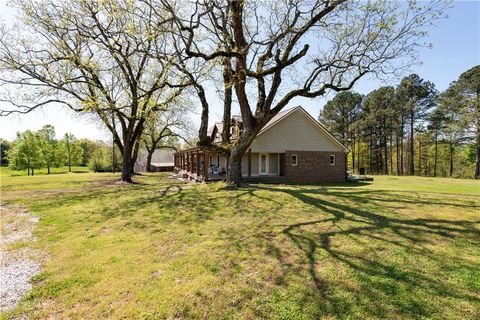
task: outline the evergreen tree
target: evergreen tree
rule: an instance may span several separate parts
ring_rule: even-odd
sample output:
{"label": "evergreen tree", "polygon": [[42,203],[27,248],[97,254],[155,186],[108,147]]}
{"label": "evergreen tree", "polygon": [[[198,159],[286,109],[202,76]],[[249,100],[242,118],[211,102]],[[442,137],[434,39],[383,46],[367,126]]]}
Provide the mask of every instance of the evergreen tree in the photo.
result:
{"label": "evergreen tree", "polygon": [[345,91],[339,93],[331,100],[327,102],[319,116],[319,120],[326,126],[329,131],[351,150],[352,162],[352,169],[355,170],[355,152],[357,140],[357,132],[355,123],[357,120],[362,100],[362,95],[351,91]]}
{"label": "evergreen tree", "polygon": [[414,158],[415,150],[414,141],[415,127],[419,122],[425,120],[430,110],[433,106],[437,97],[437,93],[434,84],[431,82],[424,80],[414,73],[402,79],[402,80],[397,89],[398,102],[404,106],[406,119],[409,126],[409,174],[414,176],[415,172]]}
{"label": "evergreen tree", "polygon": [[474,142],[475,146],[475,178],[480,180],[480,65],[477,65],[460,75],[459,80],[453,83],[449,88],[453,97],[453,101],[459,106],[458,110],[460,118],[468,133]]}
{"label": "evergreen tree", "polygon": [[434,145],[434,161],[433,176],[436,177],[438,172],[438,145],[441,133],[444,127],[445,123],[445,116],[442,109],[437,107],[429,116],[429,122],[428,129],[430,136],[433,141]]}
{"label": "evergreen tree", "polygon": [[363,128],[370,133],[369,144],[371,151],[372,158],[371,162],[373,171],[378,172],[389,173],[389,142],[393,133],[393,123],[395,119],[395,91],[393,87],[382,87],[367,94],[362,107],[362,114]]}

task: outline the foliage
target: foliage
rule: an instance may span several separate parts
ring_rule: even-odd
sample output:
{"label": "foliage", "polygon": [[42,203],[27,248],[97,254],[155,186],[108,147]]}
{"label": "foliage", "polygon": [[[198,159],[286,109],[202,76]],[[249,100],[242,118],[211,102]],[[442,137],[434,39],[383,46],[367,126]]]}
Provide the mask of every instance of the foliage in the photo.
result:
{"label": "foliage", "polygon": [[[369,93],[363,100],[360,106],[353,109],[351,113],[346,112],[341,102],[354,95],[350,92],[341,92],[325,105],[319,118],[335,136],[349,144],[350,169],[354,171],[365,167],[369,173],[387,173],[401,175],[405,173],[430,176],[477,177],[480,137],[477,127],[480,123],[475,112],[476,106],[480,104],[476,89],[479,85],[477,81],[480,67],[474,67],[464,73],[443,92],[439,95],[433,84],[414,74],[407,76],[395,87],[382,87]],[[347,137],[345,128],[352,128]]]}
{"label": "foliage", "polygon": [[343,91],[345,92],[340,92],[331,100],[327,102],[320,113],[319,120],[329,127],[331,131],[343,144],[348,145],[354,136],[353,129],[353,125],[357,119],[361,104],[363,98],[361,94],[349,91]]}
{"label": "foliage", "polygon": [[447,110],[452,108],[456,110],[457,114],[455,123],[459,128],[463,128],[465,137],[474,141],[476,147],[475,154],[475,177],[480,179],[480,64],[470,69],[460,75],[459,79],[451,84],[444,94],[443,101],[446,106]]}
{"label": "foliage", "polygon": [[[88,164],[92,163],[91,159],[95,157],[93,163],[103,161],[101,167],[97,167],[98,171],[112,171],[111,148],[101,141],[96,142],[86,139],[76,139],[74,135],[67,132],[61,140],[56,140],[54,127],[46,124],[43,128],[36,132],[26,131],[17,134],[17,139],[11,143],[11,148],[8,153],[8,158],[11,161],[10,168],[15,171],[28,170],[27,174],[29,175],[32,169],[37,169],[47,168],[46,173],[49,174],[53,168],[59,168],[66,164],[71,172],[73,167],[81,165],[84,166],[85,160]],[[116,148],[116,170],[121,170],[121,152]],[[57,173],[64,169],[52,170]],[[22,175],[22,172],[16,172],[15,175]],[[80,171],[77,167],[73,171]]]}
{"label": "foliage", "polygon": [[74,135],[70,133],[65,133],[63,140],[61,141],[61,145],[63,152],[65,156],[65,162],[67,166],[72,167],[70,166],[80,165],[82,162],[83,151]]}
{"label": "foliage", "polygon": [[28,130],[22,133],[17,133],[17,138],[11,149],[9,150],[8,157],[9,165],[12,169],[19,170],[27,169],[28,173],[34,175],[34,170],[44,167],[45,163],[42,147],[42,138],[39,133]]}
{"label": "foliage", "polygon": [[[184,78],[171,70],[175,56],[171,51],[172,43],[166,33],[168,21],[152,20],[157,9],[149,5],[152,1],[139,1],[23,0],[11,2],[19,14],[19,23],[9,28],[3,26],[0,32],[0,60],[1,70],[0,83],[8,85],[10,89],[0,100],[10,104],[0,114],[25,113],[52,103],[60,104],[75,111],[95,115],[112,134],[115,142],[123,157],[122,180],[130,183],[134,155],[146,120],[153,112],[160,112],[165,104],[175,102],[187,84]],[[13,98],[8,92],[17,92]]]}
{"label": "foliage", "polygon": [[38,132],[40,139],[42,152],[44,161],[47,168],[48,173],[50,172],[50,168],[54,167],[58,167],[64,163],[65,159],[64,153],[55,137],[55,131],[53,125],[46,125],[42,128]]}
{"label": "foliage", "polygon": [[78,144],[82,149],[82,160],[81,165],[84,166],[88,166],[90,160],[94,151],[102,146],[102,142],[95,141],[89,140],[91,139],[81,138],[83,139],[78,139]]}
{"label": "foliage", "polygon": [[[109,172],[113,171],[112,154],[112,147],[110,147],[104,143],[98,143],[97,147],[96,147],[91,156],[88,164],[90,169],[95,172]],[[121,171],[121,161],[120,154],[117,149],[115,153],[116,157],[115,166],[116,164],[115,171]]]}
{"label": "foliage", "polygon": [[394,124],[398,117],[398,111],[395,99],[395,89],[392,87],[382,87],[369,93],[365,98],[362,106],[359,126],[361,131],[369,144],[370,152],[370,162],[373,169],[377,172],[389,173],[389,157],[388,146],[390,137],[393,135]]}
{"label": "foliage", "polygon": [[9,141],[2,138],[0,138],[0,164],[1,166],[8,165],[8,157],[7,157],[9,149],[11,148],[11,144]]}
{"label": "foliage", "polygon": [[164,109],[160,112],[153,113],[145,123],[145,128],[141,138],[142,146],[147,150],[147,162],[146,167],[147,171],[150,171],[151,158],[155,150],[163,148],[178,149],[180,146],[180,140],[186,141],[191,132],[191,124],[187,113],[192,110],[190,101],[185,100],[181,100],[177,102],[178,103],[166,105]]}
{"label": "foliage", "polygon": [[[427,1],[425,5],[418,5],[413,1],[403,4],[393,1],[239,1],[214,2],[204,1],[174,3],[159,0],[157,7],[164,8],[172,22],[174,42],[178,47],[177,51],[185,59],[177,67],[192,81],[202,107],[201,123],[199,130],[199,143],[202,147],[212,149],[228,156],[227,182],[232,185],[242,185],[241,160],[250,145],[262,128],[296,97],[314,98],[322,96],[330,90],[338,92],[348,90],[361,78],[370,72],[379,75],[397,73],[416,60],[416,50],[420,44],[418,40],[425,35],[423,28],[434,20],[442,16],[446,6],[443,1]],[[233,89],[236,95],[244,126],[242,133],[236,141],[223,138],[223,145],[212,144],[208,136],[209,104],[202,78],[202,69],[204,65],[218,74],[223,92],[224,103],[223,110],[224,124],[223,135],[228,134]],[[159,20],[165,21],[164,12],[160,11]],[[319,46],[309,46],[317,39]]]}

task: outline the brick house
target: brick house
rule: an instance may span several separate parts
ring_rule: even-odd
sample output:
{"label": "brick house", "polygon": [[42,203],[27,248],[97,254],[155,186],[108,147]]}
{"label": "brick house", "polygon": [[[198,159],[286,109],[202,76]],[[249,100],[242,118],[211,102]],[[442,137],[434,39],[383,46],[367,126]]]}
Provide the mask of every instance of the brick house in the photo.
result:
{"label": "brick house", "polygon": [[[254,140],[249,149],[242,159],[242,174],[245,180],[266,181],[271,181],[277,177],[291,182],[333,182],[346,181],[346,156],[349,150],[341,143],[307,112],[301,107],[295,107],[281,112],[269,121]],[[226,158],[215,153],[204,151],[197,148],[176,152],[174,161],[176,169],[198,180],[211,180],[222,179],[226,166]],[[241,132],[242,128],[241,116],[233,116],[231,126],[231,141],[235,140]],[[214,143],[220,143],[222,139],[221,134],[223,126],[222,122],[217,122],[210,131],[210,137]]]}

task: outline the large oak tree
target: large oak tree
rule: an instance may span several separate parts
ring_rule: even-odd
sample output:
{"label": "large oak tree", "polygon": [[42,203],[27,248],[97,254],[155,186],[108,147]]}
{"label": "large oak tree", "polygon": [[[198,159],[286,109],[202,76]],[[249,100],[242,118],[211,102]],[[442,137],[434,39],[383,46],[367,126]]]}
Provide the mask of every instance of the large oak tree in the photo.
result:
{"label": "large oak tree", "polygon": [[[209,102],[205,93],[205,84],[198,80],[190,66],[208,64],[224,77],[217,77],[224,82],[225,94],[232,87],[243,119],[244,129],[239,138],[231,143],[225,140],[221,147],[228,156],[227,183],[231,185],[241,185],[241,159],[263,126],[297,97],[315,98],[324,95],[328,90],[341,91],[350,89],[360,78],[370,73],[377,75],[400,71],[415,60],[417,47],[423,44],[418,41],[425,34],[424,27],[440,16],[445,8],[445,1],[433,0],[419,4],[415,2],[324,0],[264,1],[177,1],[158,0],[153,4],[161,11],[169,11],[175,40],[180,56],[199,62],[188,61],[178,67],[194,82],[202,107],[202,115],[199,133],[199,145],[206,148],[220,148],[211,144],[207,134],[209,115]],[[224,118],[229,114],[231,107],[231,96],[225,95]]]}
{"label": "large oak tree", "polygon": [[[0,32],[0,83],[5,89],[0,99],[13,107],[3,110],[0,114],[23,113],[54,103],[63,105],[78,112],[95,114],[112,133],[114,141],[122,154],[122,181],[130,182],[137,146],[146,121],[152,113],[157,112],[164,105],[172,102],[179,96],[187,83],[183,77],[178,77],[172,68],[172,59],[177,56],[169,52],[170,45],[166,36],[167,22],[161,19],[153,19],[153,8],[148,1],[113,0],[96,1],[84,0],[16,0],[11,3],[19,11],[20,19],[16,25],[9,28],[2,26]],[[155,16],[159,16],[158,9]]]}

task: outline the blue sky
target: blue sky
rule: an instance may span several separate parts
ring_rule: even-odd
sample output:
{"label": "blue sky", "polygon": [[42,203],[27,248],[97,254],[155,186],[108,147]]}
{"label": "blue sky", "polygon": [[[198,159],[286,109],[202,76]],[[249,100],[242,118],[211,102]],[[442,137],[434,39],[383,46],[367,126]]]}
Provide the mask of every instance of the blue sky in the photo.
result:
{"label": "blue sky", "polygon": [[[448,11],[448,18],[437,21],[436,26],[429,27],[429,34],[426,40],[434,45],[432,49],[422,48],[419,53],[419,58],[423,65],[412,67],[411,72],[418,73],[422,78],[434,82],[438,90],[445,90],[452,81],[456,80],[461,73],[480,63],[480,1],[455,1],[453,8]],[[93,139],[108,139],[110,135],[97,123],[89,119],[81,117],[60,107],[51,106],[27,115],[18,115],[7,117],[0,117],[0,137],[10,140],[14,139],[16,131],[29,129],[36,130],[47,124],[55,125],[58,137],[70,131],[78,137],[85,137]],[[316,118],[319,112],[327,100],[334,96],[331,94],[326,97],[311,99],[299,99],[292,101],[291,106],[301,105]],[[385,84],[394,85],[401,79],[396,79],[391,83],[385,83],[376,79],[365,78],[356,84],[353,90],[365,94]],[[211,103],[212,107],[211,122],[220,119],[222,113],[220,100],[217,104]],[[5,0],[0,0],[0,18],[10,20],[12,12],[5,7]],[[193,119],[198,119],[198,116],[193,115]]]}

